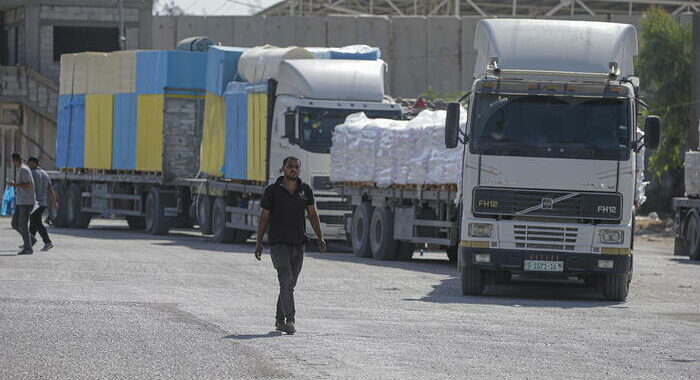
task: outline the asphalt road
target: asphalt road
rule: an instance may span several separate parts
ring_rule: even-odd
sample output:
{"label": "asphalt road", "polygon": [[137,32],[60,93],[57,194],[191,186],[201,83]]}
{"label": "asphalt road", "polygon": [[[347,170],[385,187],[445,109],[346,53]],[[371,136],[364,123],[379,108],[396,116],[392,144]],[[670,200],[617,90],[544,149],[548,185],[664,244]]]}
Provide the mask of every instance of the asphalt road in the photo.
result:
{"label": "asphalt road", "polygon": [[273,331],[277,283],[268,254],[259,263],[252,256],[253,245],[220,245],[186,231],[159,238],[127,231],[123,223],[99,221],[89,230],[51,230],[56,247],[52,252],[17,257],[18,235],[8,228],[9,219],[0,219],[0,378],[330,378],[394,378],[399,379],[478,378],[696,378],[700,372],[700,263],[673,256],[670,238],[639,238],[636,243],[635,274],[627,303],[606,302],[594,290],[576,282],[515,280],[511,285],[488,286],[483,297],[465,297],[460,294],[458,273],[441,255],[430,253],[406,263],[359,259],[347,253],[307,254],[296,293],[298,334],[289,337]]}

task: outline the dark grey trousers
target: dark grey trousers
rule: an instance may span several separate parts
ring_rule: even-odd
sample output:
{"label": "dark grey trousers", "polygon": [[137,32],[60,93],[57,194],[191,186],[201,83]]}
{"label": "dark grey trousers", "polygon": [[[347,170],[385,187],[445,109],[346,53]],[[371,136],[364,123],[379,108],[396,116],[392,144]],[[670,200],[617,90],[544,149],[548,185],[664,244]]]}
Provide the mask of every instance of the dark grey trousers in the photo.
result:
{"label": "dark grey trousers", "polygon": [[303,262],[303,245],[275,244],[271,246],[271,256],[274,267],[277,271],[280,289],[277,303],[276,318],[276,322],[295,322],[294,290]]}
{"label": "dark grey trousers", "polygon": [[33,205],[17,205],[14,212],[11,223],[12,228],[19,232],[22,237],[23,241],[24,249],[31,252],[33,251],[32,246],[30,239],[29,228],[29,221],[30,215]]}
{"label": "dark grey trousers", "polygon": [[41,206],[30,215],[30,222],[29,231],[32,236],[35,236],[38,231],[42,239],[45,244],[51,243],[51,241],[47,231],[42,221],[43,213],[47,206]]}

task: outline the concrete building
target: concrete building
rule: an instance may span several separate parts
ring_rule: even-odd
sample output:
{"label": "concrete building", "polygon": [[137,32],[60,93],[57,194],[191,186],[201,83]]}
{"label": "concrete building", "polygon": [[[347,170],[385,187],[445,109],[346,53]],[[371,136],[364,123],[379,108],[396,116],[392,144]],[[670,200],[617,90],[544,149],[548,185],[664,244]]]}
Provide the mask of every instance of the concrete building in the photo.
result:
{"label": "concrete building", "polygon": [[124,0],[121,13],[118,5],[120,0],[3,0],[0,4],[0,176],[4,183],[14,175],[9,156],[14,150],[26,155],[38,156],[44,167],[52,168],[55,161],[56,103],[58,92],[60,54],[84,51],[111,51],[120,49],[120,15],[123,23],[124,47],[128,49],[150,49],[152,38],[152,0]]}

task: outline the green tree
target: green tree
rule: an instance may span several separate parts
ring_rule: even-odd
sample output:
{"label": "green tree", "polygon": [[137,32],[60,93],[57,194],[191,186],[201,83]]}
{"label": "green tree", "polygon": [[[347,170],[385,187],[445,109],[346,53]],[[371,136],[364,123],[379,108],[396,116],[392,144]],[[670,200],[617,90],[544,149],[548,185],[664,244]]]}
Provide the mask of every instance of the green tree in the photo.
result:
{"label": "green tree", "polygon": [[662,129],[660,146],[649,159],[649,169],[659,180],[667,172],[682,173],[681,151],[687,140],[688,127],[697,127],[691,121],[691,79],[692,33],[691,26],[678,24],[668,13],[661,9],[653,7],[645,13],[641,21],[641,47],[638,62],[638,72],[641,79],[641,90],[650,106],[649,113],[656,114],[662,118]]}

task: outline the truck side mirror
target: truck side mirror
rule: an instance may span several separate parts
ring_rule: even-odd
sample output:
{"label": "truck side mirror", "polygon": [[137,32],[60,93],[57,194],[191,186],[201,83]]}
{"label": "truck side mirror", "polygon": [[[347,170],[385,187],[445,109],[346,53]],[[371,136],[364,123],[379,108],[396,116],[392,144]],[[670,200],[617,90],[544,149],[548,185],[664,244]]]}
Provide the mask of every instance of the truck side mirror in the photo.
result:
{"label": "truck side mirror", "polygon": [[447,107],[447,112],[445,126],[445,146],[449,149],[456,148],[458,144],[459,132],[459,124],[460,110],[461,106],[459,102],[450,102]]}
{"label": "truck side mirror", "polygon": [[285,113],[285,136],[289,141],[291,143],[297,143],[296,134],[296,112],[289,111]]}
{"label": "truck side mirror", "polygon": [[645,146],[649,149],[657,149],[659,145],[660,139],[660,131],[661,125],[660,116],[651,115],[646,117],[645,124],[644,138]]}

